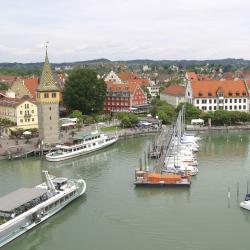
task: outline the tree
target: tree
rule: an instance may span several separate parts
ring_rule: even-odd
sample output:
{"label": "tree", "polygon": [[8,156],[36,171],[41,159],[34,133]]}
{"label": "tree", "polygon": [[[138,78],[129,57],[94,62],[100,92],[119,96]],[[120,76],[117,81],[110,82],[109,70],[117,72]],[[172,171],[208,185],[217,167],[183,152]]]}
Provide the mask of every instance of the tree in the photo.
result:
{"label": "tree", "polygon": [[189,122],[193,119],[196,119],[200,117],[201,113],[201,111],[196,107],[190,103],[184,103],[180,103],[177,107],[176,111],[179,112],[180,109],[181,111],[182,106],[185,104],[185,118],[186,122],[190,123]]}
{"label": "tree", "polygon": [[151,114],[154,116],[158,116],[159,119],[165,124],[170,124],[173,120],[176,114],[175,115],[175,111],[174,107],[166,102],[159,99],[155,99],[151,101],[152,107]]}
{"label": "tree", "polygon": [[78,130],[79,131],[82,126],[84,116],[83,118],[83,116],[82,112],[78,110],[74,110],[70,115],[71,118],[77,118],[77,121],[76,126]]}
{"label": "tree", "polygon": [[7,83],[3,82],[4,83],[0,83],[0,90],[2,90],[7,91],[10,87],[11,86]]}
{"label": "tree", "polygon": [[96,71],[92,69],[77,69],[73,70],[66,82],[65,87],[63,91],[63,100],[65,105],[70,111],[75,110],[80,110],[84,114],[88,114],[97,113],[103,110],[103,106],[106,94],[106,85],[103,79],[98,79]]}

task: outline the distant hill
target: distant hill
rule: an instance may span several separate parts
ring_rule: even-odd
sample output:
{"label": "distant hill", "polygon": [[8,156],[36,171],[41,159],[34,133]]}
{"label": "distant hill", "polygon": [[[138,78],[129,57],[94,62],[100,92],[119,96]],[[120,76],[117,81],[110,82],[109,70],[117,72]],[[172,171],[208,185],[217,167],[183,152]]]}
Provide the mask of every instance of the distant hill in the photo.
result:
{"label": "distant hill", "polygon": [[[71,62],[55,63],[50,63],[54,67],[74,66],[87,65],[104,65],[118,64],[120,63],[130,65],[146,65],[144,64],[150,65],[154,64],[155,65],[173,65],[173,64],[185,67],[192,65],[203,65],[207,64],[222,65],[229,65],[246,66],[250,66],[250,60],[239,59],[229,58],[225,59],[205,60],[156,60],[142,59],[118,61],[113,61],[103,58],[99,59],[84,61]],[[43,62],[37,62],[35,63],[0,63],[0,69],[20,69],[18,70],[25,69],[31,69],[39,68],[39,69],[43,66]]]}

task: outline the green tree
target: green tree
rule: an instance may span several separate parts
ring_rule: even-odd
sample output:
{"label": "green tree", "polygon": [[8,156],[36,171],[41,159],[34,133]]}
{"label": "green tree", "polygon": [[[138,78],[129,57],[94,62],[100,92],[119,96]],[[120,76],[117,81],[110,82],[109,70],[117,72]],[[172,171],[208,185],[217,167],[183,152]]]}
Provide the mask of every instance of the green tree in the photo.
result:
{"label": "green tree", "polygon": [[127,128],[135,126],[138,122],[138,118],[135,114],[129,113],[128,113],[124,115],[123,116],[121,120],[121,125],[122,127]]}
{"label": "green tree", "polygon": [[177,111],[178,113],[180,109],[181,111],[182,106],[185,104],[185,119],[187,123],[191,123],[189,122],[193,119],[196,119],[200,117],[201,113],[201,111],[196,107],[190,103],[181,103],[177,106],[176,112]]}
{"label": "green tree", "polygon": [[4,83],[0,83],[0,90],[2,90],[7,91],[10,87],[8,83],[2,82]]}
{"label": "green tree", "polygon": [[82,126],[83,120],[83,115],[81,111],[79,110],[74,110],[70,115],[71,118],[77,118],[77,121],[76,126],[78,130],[79,131]]}
{"label": "green tree", "polygon": [[151,113],[153,116],[158,116],[159,119],[165,124],[169,124],[172,122],[176,115],[174,107],[166,102],[159,99],[155,99],[151,101],[152,106]]}
{"label": "green tree", "polygon": [[77,69],[72,71],[65,85],[63,92],[63,100],[65,105],[70,111],[75,110],[80,110],[82,113],[87,114],[97,113],[103,110],[103,106],[106,94],[106,85],[103,79],[98,79],[96,71],[92,69]]}

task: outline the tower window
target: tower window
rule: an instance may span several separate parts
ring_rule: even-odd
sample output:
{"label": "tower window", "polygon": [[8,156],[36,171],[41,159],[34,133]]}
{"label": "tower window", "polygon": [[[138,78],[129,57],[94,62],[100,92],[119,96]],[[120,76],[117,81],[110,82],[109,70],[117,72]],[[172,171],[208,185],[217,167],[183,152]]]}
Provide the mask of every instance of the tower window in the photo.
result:
{"label": "tower window", "polygon": [[56,93],[52,93],[52,98],[56,98],[57,96],[57,94]]}
{"label": "tower window", "polygon": [[50,112],[51,111],[51,107],[49,107]]}
{"label": "tower window", "polygon": [[51,121],[51,117],[50,115],[50,119]]}
{"label": "tower window", "polygon": [[44,98],[49,98],[49,93],[44,93]]}

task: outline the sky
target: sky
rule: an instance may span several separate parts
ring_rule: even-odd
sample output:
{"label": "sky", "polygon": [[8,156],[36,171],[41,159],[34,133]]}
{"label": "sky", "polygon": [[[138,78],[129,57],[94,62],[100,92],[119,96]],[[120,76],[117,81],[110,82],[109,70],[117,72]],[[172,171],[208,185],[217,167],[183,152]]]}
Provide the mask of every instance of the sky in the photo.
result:
{"label": "sky", "polygon": [[250,59],[250,0],[41,0],[1,0],[0,29],[0,62],[40,62],[44,60],[45,42],[49,41],[48,53],[51,62],[69,62],[105,58],[112,60],[150,59],[156,60],[205,59],[238,58]]}

